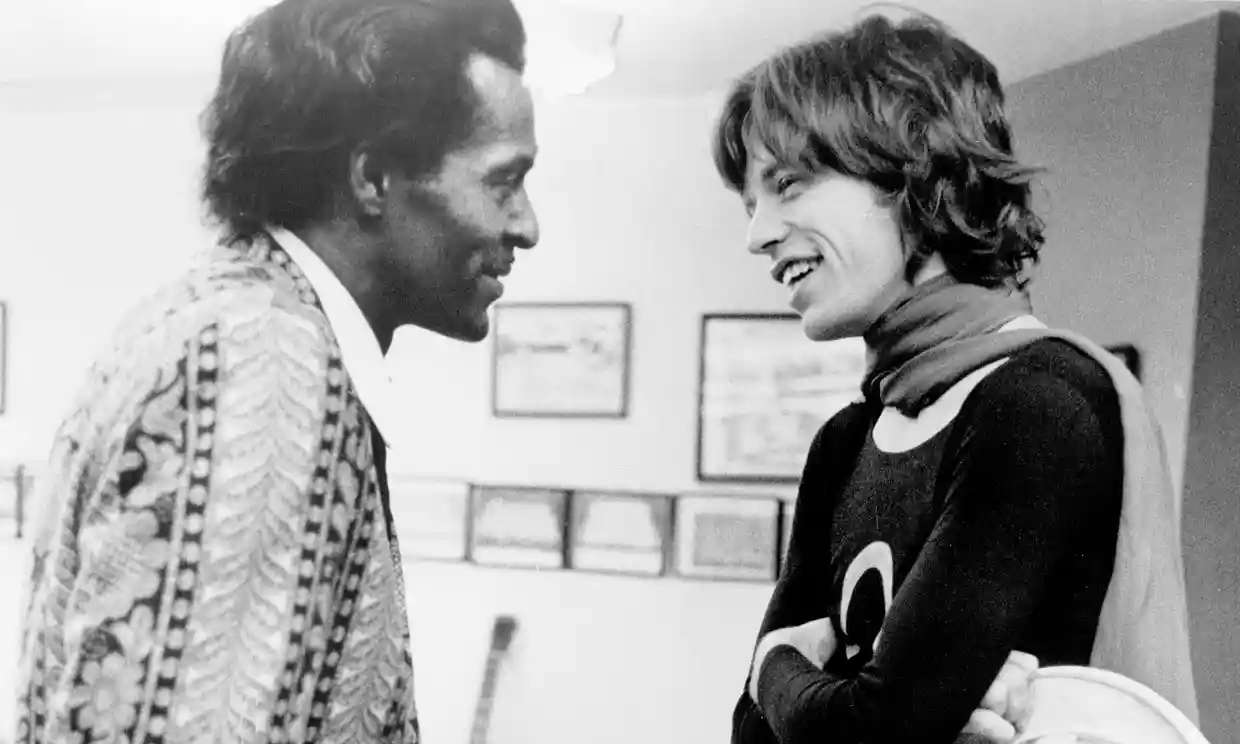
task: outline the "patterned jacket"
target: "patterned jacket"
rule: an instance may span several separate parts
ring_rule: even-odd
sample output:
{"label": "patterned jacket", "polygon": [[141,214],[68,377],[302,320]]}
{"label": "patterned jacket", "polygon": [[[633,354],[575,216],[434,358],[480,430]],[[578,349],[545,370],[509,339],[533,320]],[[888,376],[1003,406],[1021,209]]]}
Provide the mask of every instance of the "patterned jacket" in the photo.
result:
{"label": "patterned jacket", "polygon": [[248,248],[219,248],[201,265],[145,303],[125,320],[105,355],[97,362],[55,439],[46,474],[36,494],[33,569],[26,602],[18,685],[18,742],[247,742],[416,743],[418,736],[399,550],[385,517],[370,421],[342,364],[337,342],[310,284],[285,252],[261,239]]}

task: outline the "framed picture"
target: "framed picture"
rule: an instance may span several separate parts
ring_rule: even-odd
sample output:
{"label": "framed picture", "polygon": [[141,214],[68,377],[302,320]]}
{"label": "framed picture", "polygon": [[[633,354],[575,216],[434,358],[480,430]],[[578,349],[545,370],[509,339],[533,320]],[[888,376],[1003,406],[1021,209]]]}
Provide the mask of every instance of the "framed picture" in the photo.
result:
{"label": "framed picture", "polygon": [[631,331],[631,307],[624,303],[527,303],[497,305],[494,313],[492,394],[493,412],[496,417],[560,417],[623,418],[628,414]]}
{"label": "framed picture", "polygon": [[866,363],[864,341],[859,338],[825,343],[809,341],[804,335],[799,317],[793,314],[746,315],[709,313],[702,318],[700,350],[697,476],[700,481],[797,482],[812,440],[820,426],[839,410],[859,398]]}
{"label": "framed picture", "polygon": [[1139,351],[1133,344],[1119,344],[1105,347],[1107,351],[1121,358],[1129,370],[1139,382],[1141,379],[1141,356]]}
{"label": "framed picture", "polygon": [[662,575],[665,571],[671,541],[672,497],[663,495],[613,492],[579,491],[572,494],[571,508],[569,564],[573,569],[654,576]]}
{"label": "framed picture", "polygon": [[563,490],[527,487],[475,486],[471,490],[469,556],[477,564],[514,568],[558,569],[565,567],[568,491]]}
{"label": "framed picture", "polygon": [[780,500],[776,498],[761,498],[709,495],[677,496],[675,515],[675,566],[677,574],[687,577],[757,581],[773,581],[776,575]]}
{"label": "framed picture", "polygon": [[406,556],[440,560],[461,561],[467,557],[469,520],[470,483],[458,480],[393,476],[388,479],[392,510],[402,554]]}

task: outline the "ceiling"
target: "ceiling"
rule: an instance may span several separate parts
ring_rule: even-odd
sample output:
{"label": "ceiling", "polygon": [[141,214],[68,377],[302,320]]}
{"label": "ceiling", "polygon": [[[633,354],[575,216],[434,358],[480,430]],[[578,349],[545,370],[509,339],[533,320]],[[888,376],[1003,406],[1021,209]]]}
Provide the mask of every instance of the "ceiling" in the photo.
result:
{"label": "ceiling", "polygon": [[[53,83],[174,78],[209,79],[214,75],[223,41],[232,27],[269,3],[265,0],[179,0],[60,0],[40,3],[35,0],[16,0],[16,8],[6,9],[4,26],[0,30],[0,85],[23,86]],[[590,90],[592,96],[688,96],[712,94],[740,71],[769,52],[817,30],[846,25],[874,3],[869,0],[557,0],[566,3],[622,13],[616,73]],[[1005,81],[1009,82],[1076,61],[1206,16],[1224,7],[1240,8],[1240,4],[1179,0],[905,0],[904,4],[936,15],[996,62]],[[550,0],[516,0],[519,7]]]}

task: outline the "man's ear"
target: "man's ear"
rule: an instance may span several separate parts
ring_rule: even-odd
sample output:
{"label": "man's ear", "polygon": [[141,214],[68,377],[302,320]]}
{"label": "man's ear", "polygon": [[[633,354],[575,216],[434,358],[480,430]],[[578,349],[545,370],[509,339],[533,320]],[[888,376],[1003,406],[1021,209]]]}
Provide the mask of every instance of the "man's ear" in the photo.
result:
{"label": "man's ear", "polygon": [[350,192],[361,213],[369,217],[380,217],[384,210],[385,200],[390,184],[390,177],[379,165],[376,159],[367,151],[359,149],[351,154],[349,164],[349,182]]}

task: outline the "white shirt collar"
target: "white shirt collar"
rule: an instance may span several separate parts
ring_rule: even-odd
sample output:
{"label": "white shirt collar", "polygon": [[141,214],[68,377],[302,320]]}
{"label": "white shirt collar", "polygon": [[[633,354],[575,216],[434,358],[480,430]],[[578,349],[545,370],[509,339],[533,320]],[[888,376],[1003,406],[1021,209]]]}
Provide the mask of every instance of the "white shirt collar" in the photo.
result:
{"label": "white shirt collar", "polygon": [[296,235],[282,228],[268,228],[269,234],[299,267],[317,295],[328,322],[338,342],[343,363],[362,403],[390,449],[399,449],[400,437],[393,386],[378,339],[356,301],[325,262]]}

